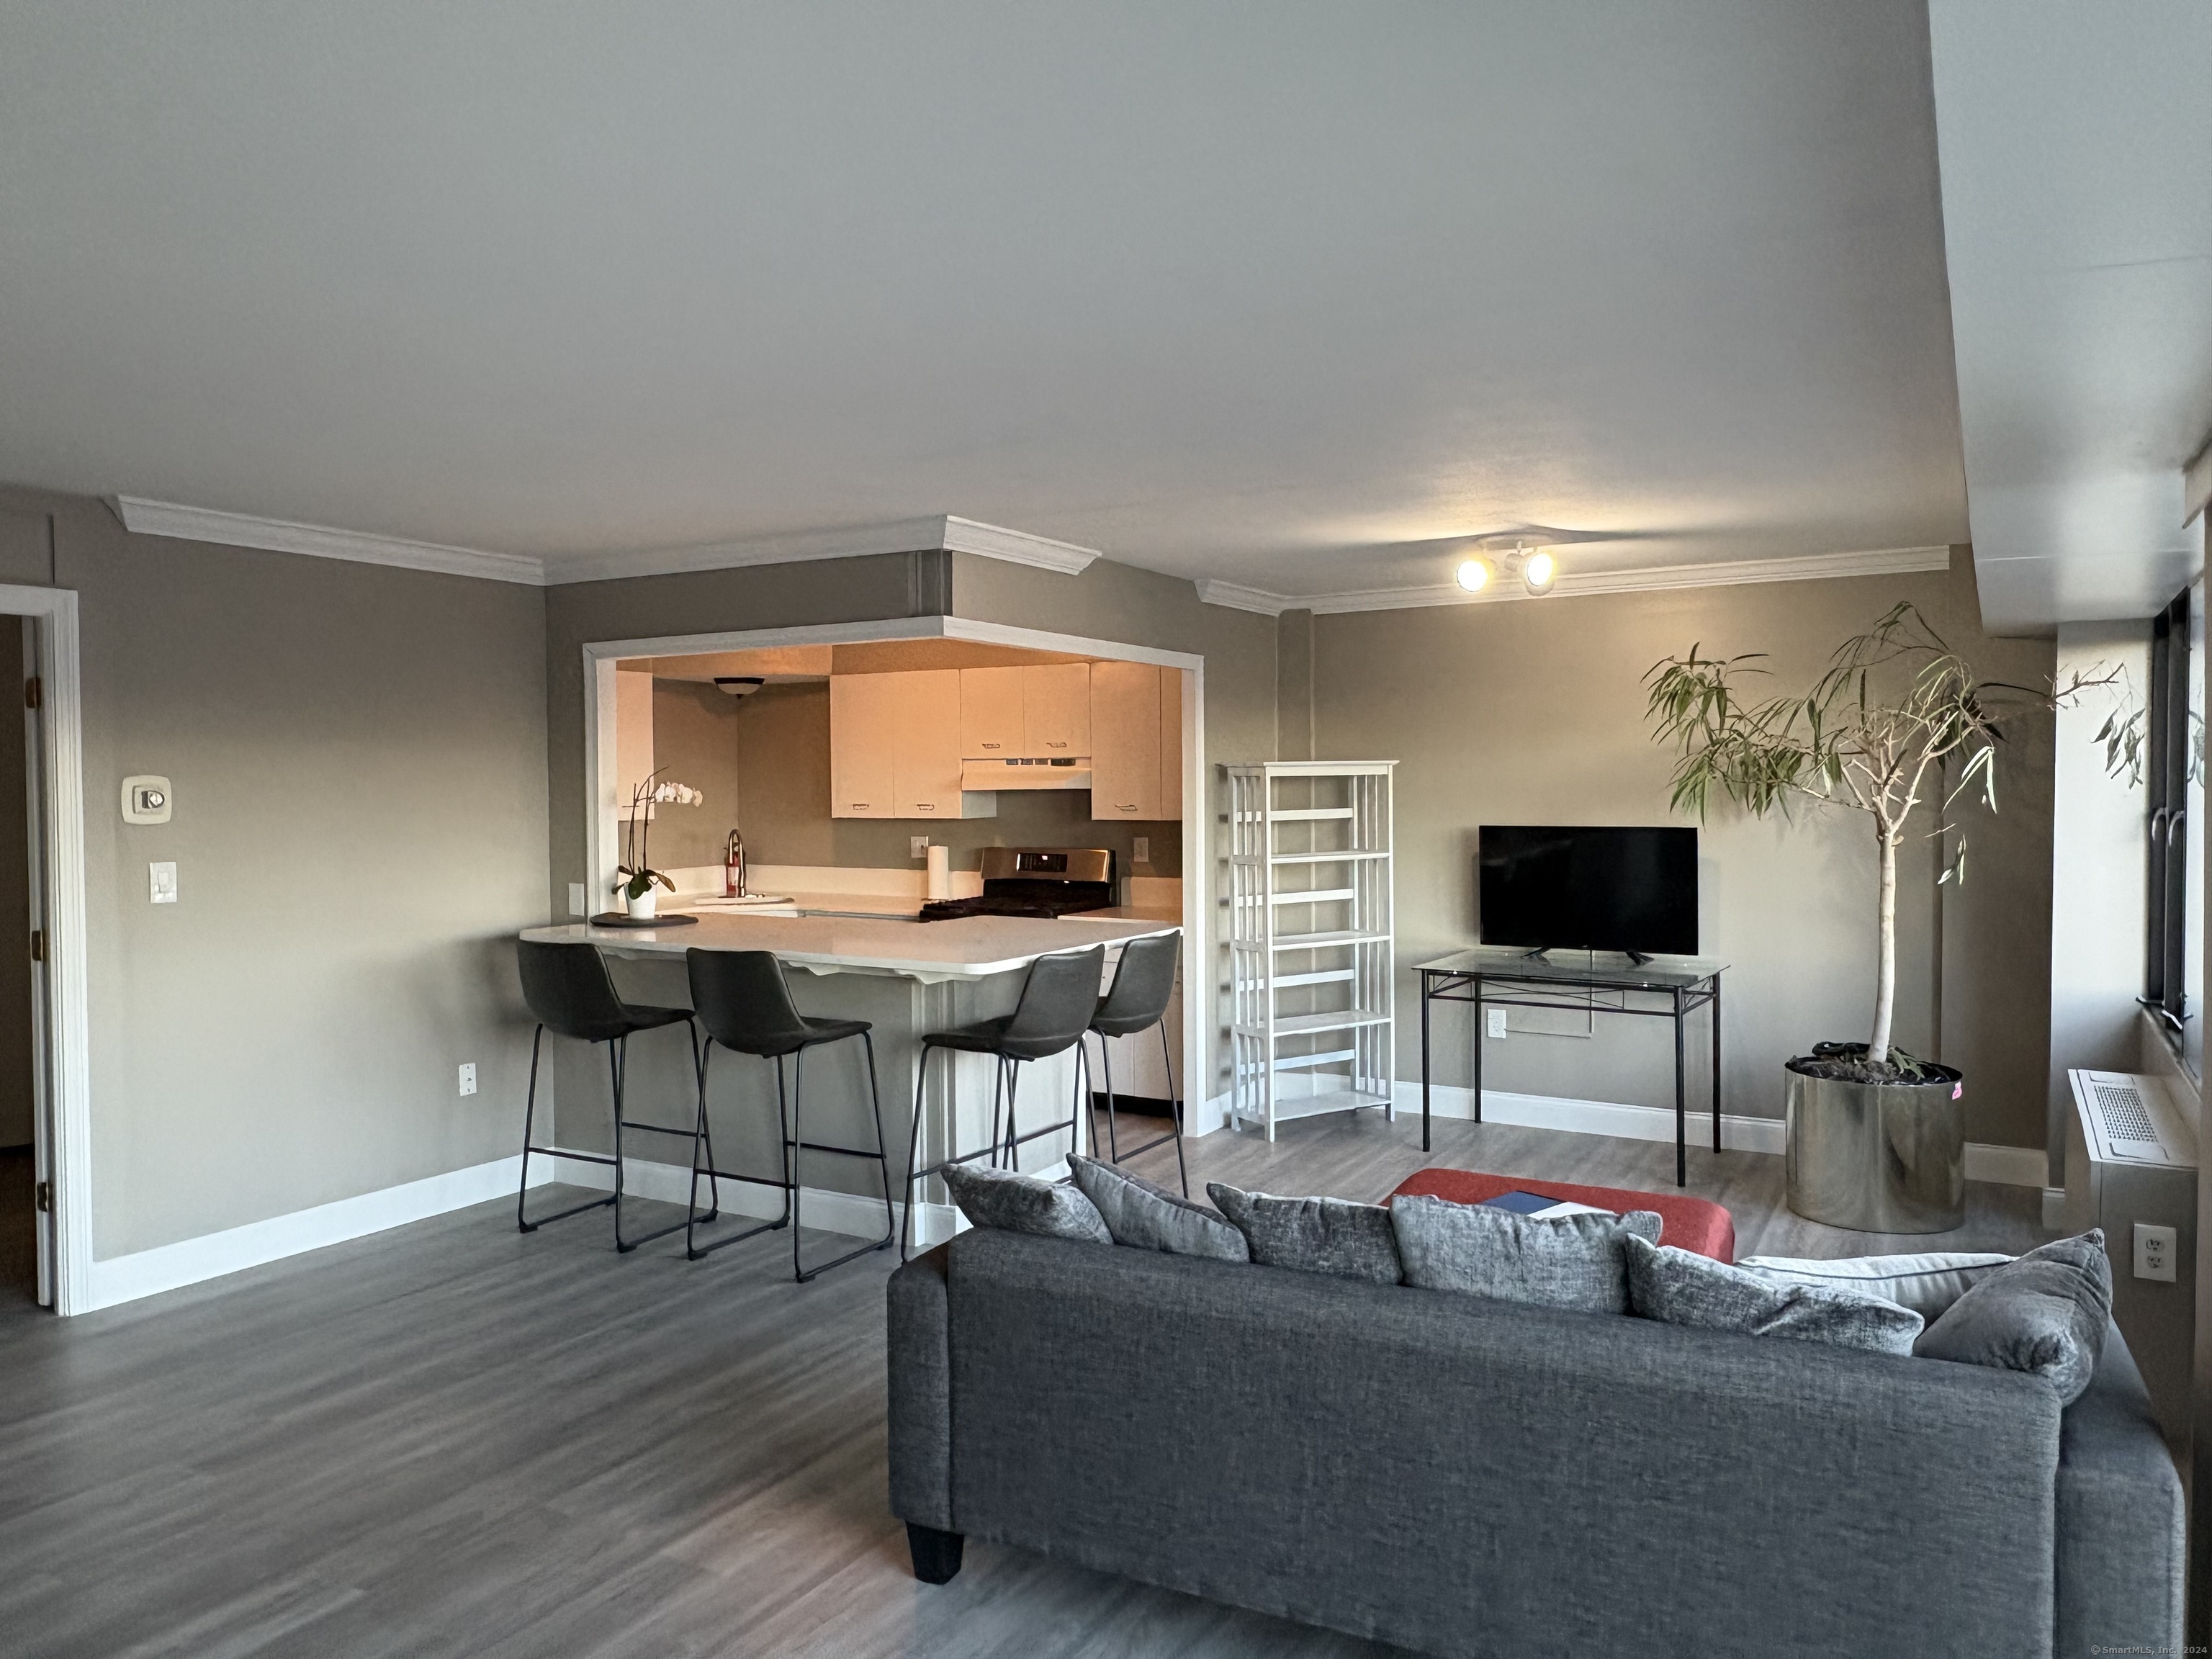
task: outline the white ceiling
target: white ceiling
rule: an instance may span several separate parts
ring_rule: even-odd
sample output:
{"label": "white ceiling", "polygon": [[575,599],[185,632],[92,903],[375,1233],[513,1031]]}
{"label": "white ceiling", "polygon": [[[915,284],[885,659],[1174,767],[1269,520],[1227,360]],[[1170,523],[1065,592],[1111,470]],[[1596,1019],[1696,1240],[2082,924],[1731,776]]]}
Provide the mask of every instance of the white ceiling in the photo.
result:
{"label": "white ceiling", "polygon": [[2152,613],[2190,579],[2203,554],[2203,525],[2185,530],[2181,468],[2212,434],[2212,4],[2204,0],[2136,0],[2086,6],[2078,0],[1933,0],[1930,20],[1953,318],[1975,558],[1985,621],[2001,629]]}
{"label": "white ceiling", "polygon": [[1532,523],[1633,538],[1577,549],[1582,569],[1942,545],[1967,535],[1923,7],[1909,0],[1645,0],[1641,3],[1005,5],[1001,3],[577,5],[0,3],[0,477],[547,558],[680,546],[950,513],[1059,538],[1149,568],[1299,593],[1435,584],[1449,565],[1437,540]]}

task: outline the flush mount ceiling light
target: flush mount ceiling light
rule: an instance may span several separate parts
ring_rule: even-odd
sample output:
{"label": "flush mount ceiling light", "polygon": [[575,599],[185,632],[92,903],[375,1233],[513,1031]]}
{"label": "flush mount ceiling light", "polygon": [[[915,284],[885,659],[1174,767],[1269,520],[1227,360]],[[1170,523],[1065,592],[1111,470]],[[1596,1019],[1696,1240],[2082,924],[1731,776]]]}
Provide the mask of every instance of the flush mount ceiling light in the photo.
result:
{"label": "flush mount ceiling light", "polygon": [[765,682],[762,676],[718,676],[714,678],[714,684],[723,692],[734,697],[746,696],[760,690]]}

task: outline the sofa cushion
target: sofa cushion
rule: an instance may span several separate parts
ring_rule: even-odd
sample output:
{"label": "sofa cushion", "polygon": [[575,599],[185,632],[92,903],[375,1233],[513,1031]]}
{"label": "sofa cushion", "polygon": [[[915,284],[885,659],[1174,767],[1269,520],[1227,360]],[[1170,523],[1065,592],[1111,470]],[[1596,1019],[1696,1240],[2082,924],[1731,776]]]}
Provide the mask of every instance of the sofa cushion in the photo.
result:
{"label": "sofa cushion", "polygon": [[1246,1239],[1252,1262],[1395,1285],[1401,1279],[1401,1263],[1389,1211],[1382,1206],[1326,1197],[1282,1197],[1244,1191],[1217,1182],[1207,1185],[1209,1197]]}
{"label": "sofa cushion", "polygon": [[1632,1234],[1623,1238],[1632,1310],[1637,1316],[1666,1323],[1752,1335],[1778,1337],[1908,1356],[1924,1324],[1920,1315],[1881,1297],[1808,1285],[1779,1283],[1746,1268],[1722,1263],[1672,1247],[1656,1246]]}
{"label": "sofa cushion", "polygon": [[1779,1282],[1810,1285],[1881,1297],[1908,1308],[1932,1322],[1990,1269],[2012,1261],[2013,1256],[1995,1253],[1924,1253],[1820,1260],[1757,1255],[1736,1264]]}
{"label": "sofa cushion", "polygon": [[2046,1244],[1988,1273],[1962,1295],[1923,1335],[1914,1349],[1922,1357],[2027,1372],[2047,1379],[2067,1405],[2081,1396],[2096,1369],[2112,1306],[2112,1275],[2100,1229]]}
{"label": "sofa cushion", "polygon": [[1396,1197],[1389,1209],[1406,1284],[1421,1288],[1469,1293],[1501,1300],[1583,1312],[1622,1314],[1629,1309],[1623,1237],[1629,1233],[1656,1243],[1662,1224],[1657,1213],[1638,1211],[1622,1216],[1589,1212],[1541,1218],[1425,1195]]}
{"label": "sofa cushion", "polygon": [[978,1227],[1110,1244],[1113,1238],[1094,1204],[1075,1187],[1012,1171],[958,1164],[940,1172],[955,1202],[969,1222]]}
{"label": "sofa cushion", "polygon": [[1587,1204],[1618,1214],[1643,1210],[1659,1213],[1664,1223],[1659,1241],[1726,1261],[1734,1261],[1735,1231],[1729,1211],[1717,1202],[1680,1191],[1652,1192],[1583,1185],[1529,1177],[1435,1166],[1417,1171],[1398,1185],[1386,1204],[1402,1195],[1433,1196],[1473,1205],[1516,1189],[1569,1202]]}
{"label": "sofa cushion", "polygon": [[1243,1262],[1251,1259],[1244,1235],[1216,1211],[1168,1192],[1113,1164],[1076,1155],[1068,1159],[1076,1187],[1093,1203],[1115,1244],[1173,1254]]}

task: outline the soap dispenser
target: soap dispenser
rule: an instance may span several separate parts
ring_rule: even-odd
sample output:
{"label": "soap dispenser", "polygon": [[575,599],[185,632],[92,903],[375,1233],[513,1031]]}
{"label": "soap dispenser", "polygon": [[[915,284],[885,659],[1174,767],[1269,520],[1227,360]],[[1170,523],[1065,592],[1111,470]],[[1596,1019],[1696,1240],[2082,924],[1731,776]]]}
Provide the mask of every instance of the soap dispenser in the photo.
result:
{"label": "soap dispenser", "polygon": [[746,855],[740,832],[733,827],[728,836],[725,863],[725,897],[736,898],[744,896],[747,878]]}

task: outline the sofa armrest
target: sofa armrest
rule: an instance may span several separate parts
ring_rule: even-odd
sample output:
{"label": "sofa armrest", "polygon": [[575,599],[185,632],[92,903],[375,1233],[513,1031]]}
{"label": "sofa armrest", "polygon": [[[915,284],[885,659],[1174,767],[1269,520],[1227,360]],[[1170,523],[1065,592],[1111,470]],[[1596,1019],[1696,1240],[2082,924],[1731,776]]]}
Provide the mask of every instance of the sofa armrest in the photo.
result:
{"label": "sofa armrest", "polygon": [[941,1245],[915,1258],[889,1276],[886,1292],[890,1499],[893,1514],[909,1522],[951,1533],[951,1443],[950,1335],[947,1246]]}
{"label": "sofa armrest", "polygon": [[2120,1332],[2109,1327],[2101,1361],[2087,1392],[2063,1413],[2056,1484],[2056,1654],[2069,1656],[2098,1650],[2179,1651],[2183,1636],[2185,1559],[2182,1487],[2141,1376]]}

